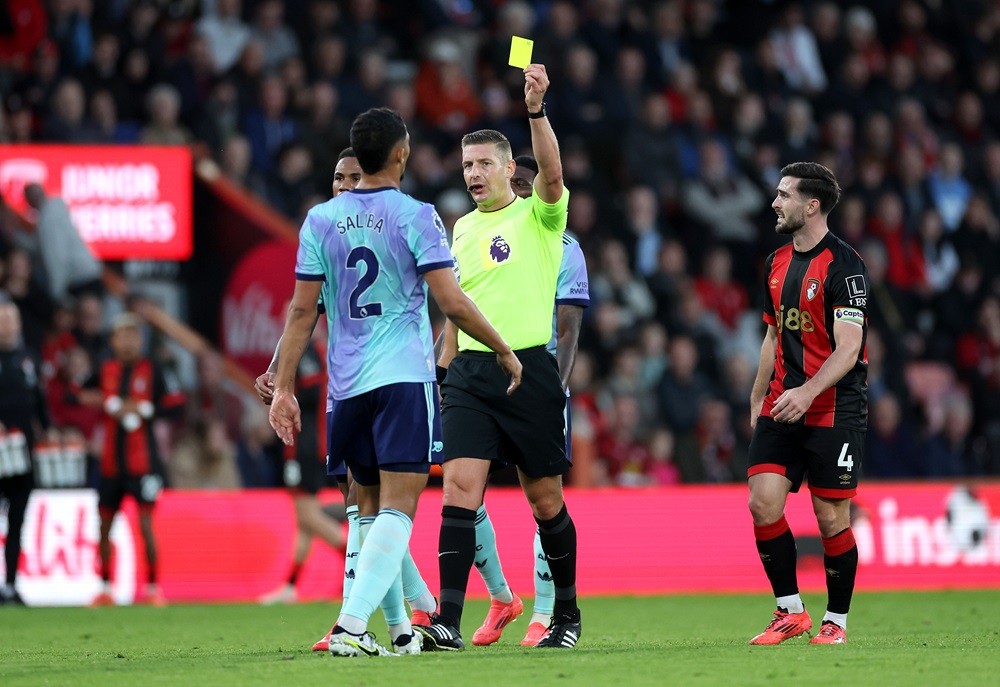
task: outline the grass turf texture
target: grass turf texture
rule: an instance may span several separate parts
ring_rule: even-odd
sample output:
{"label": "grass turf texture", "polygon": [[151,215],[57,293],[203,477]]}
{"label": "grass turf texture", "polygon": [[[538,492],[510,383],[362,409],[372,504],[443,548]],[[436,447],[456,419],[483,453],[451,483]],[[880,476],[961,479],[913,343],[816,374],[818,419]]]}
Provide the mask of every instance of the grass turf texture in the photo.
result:
{"label": "grass turf texture", "polygon": [[[994,685],[1000,672],[1000,591],[856,594],[847,646],[811,646],[801,637],[776,647],[749,647],[746,642],[769,622],[771,607],[767,594],[604,598],[584,599],[584,637],[574,651],[544,651],[519,647],[530,610],[506,630],[499,644],[484,648],[470,647],[461,653],[430,653],[415,657],[360,659],[335,658],[308,650],[332,621],[338,605],[312,604],[264,607],[245,605],[177,605],[162,609],[139,607],[91,609],[0,608],[0,685],[72,685],[76,687],[122,685],[213,685],[316,685],[344,687],[401,687],[597,685],[761,685],[802,684],[879,685]],[[486,609],[485,602],[469,603],[462,634],[468,644]],[[824,607],[824,596],[804,595],[817,632]],[[385,643],[385,624],[377,612],[371,626]]]}

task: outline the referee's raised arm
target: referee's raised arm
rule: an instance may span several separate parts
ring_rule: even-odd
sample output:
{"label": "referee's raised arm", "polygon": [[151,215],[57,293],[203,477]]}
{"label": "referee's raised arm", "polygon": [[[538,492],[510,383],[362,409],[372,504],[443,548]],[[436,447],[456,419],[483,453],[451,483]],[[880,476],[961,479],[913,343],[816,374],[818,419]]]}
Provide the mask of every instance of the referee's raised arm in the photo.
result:
{"label": "referee's raised arm", "polygon": [[549,204],[555,204],[561,197],[564,189],[562,168],[557,138],[546,115],[544,97],[550,83],[544,64],[530,64],[525,69],[525,98],[531,132],[532,148],[538,167],[538,173],[534,182],[534,189],[541,200]]}

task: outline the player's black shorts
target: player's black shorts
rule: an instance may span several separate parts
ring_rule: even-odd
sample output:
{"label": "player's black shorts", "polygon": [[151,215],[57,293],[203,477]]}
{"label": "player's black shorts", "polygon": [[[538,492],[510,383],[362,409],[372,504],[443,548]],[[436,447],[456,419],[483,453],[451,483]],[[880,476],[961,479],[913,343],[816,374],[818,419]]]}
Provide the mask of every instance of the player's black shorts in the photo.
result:
{"label": "player's black shorts", "polygon": [[556,359],[542,346],[516,351],[523,366],[522,385],[509,397],[506,392],[510,379],[498,364],[494,353],[464,351],[452,360],[442,387],[442,418],[445,462],[460,456],[512,463],[531,478],[566,474],[570,466],[566,455],[565,394],[560,381]]}
{"label": "player's black shorts", "polygon": [[749,449],[748,477],[760,473],[775,473],[783,475],[792,482],[792,491],[797,492],[805,478],[811,493],[820,497],[836,499],[853,497],[856,493],[863,457],[865,432],[842,428],[814,427],[801,424],[784,424],[767,417],[759,417]]}
{"label": "player's black shorts", "polygon": [[109,477],[102,475],[98,484],[99,509],[112,512],[116,512],[120,507],[125,496],[130,495],[136,500],[140,507],[150,508],[155,504],[163,488],[163,479],[159,474],[152,473],[139,476],[126,474]]}
{"label": "player's black shorts", "polygon": [[308,494],[315,495],[323,488],[327,486],[336,487],[338,482],[334,476],[327,477],[325,460],[320,460],[319,447],[319,439],[317,423],[314,419],[316,413],[309,413],[309,420],[303,417],[302,428],[294,448],[294,458],[289,458],[284,462],[282,477],[284,485],[290,489]]}
{"label": "player's black shorts", "polygon": [[337,487],[337,477],[326,475],[326,464],[315,457],[301,459],[295,458],[285,460],[283,468],[283,481],[285,486],[290,489],[308,494],[315,495],[323,488],[328,486]]}

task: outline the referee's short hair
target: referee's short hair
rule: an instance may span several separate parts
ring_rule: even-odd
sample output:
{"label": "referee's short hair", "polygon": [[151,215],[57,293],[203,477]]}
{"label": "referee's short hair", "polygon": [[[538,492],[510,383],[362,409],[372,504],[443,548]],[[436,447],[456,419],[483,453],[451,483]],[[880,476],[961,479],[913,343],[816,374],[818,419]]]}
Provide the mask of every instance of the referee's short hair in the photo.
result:
{"label": "referee's short hair", "polygon": [[376,174],[384,168],[394,147],[407,136],[407,129],[401,116],[390,108],[372,108],[358,116],[353,122],[350,133],[350,142],[362,170],[367,174]]}
{"label": "referee's short hair", "polygon": [[824,165],[814,162],[797,162],[786,165],[780,172],[781,176],[787,176],[799,179],[797,189],[800,194],[807,198],[815,198],[819,200],[821,215],[827,215],[838,204],[841,194],[841,189],[834,173]]}
{"label": "referee's short hair", "polygon": [[506,161],[512,159],[512,149],[509,141],[503,134],[498,131],[490,129],[484,129],[469,133],[463,136],[461,143],[463,149],[469,145],[490,144],[495,145],[500,155],[502,161]]}

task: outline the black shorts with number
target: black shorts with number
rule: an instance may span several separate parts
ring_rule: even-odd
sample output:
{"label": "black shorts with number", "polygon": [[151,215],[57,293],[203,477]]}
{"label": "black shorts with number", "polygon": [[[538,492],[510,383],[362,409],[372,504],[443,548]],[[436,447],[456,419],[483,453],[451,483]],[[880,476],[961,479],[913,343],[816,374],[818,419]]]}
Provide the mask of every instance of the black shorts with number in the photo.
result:
{"label": "black shorts with number", "polygon": [[835,427],[815,427],[799,423],[785,424],[763,416],[758,421],[750,444],[748,476],[763,473],[775,473],[783,475],[792,482],[792,491],[797,492],[805,478],[812,494],[830,499],[851,498],[856,494],[859,474],[862,463],[865,433],[857,430]]}
{"label": "black shorts with number", "polygon": [[161,475],[154,473],[139,475],[121,474],[114,476],[101,476],[98,487],[99,503],[99,509],[113,513],[118,511],[125,496],[130,495],[134,498],[140,507],[149,508],[155,504],[163,488],[163,479]]}
{"label": "black shorts with number", "polygon": [[533,478],[566,474],[570,466],[566,455],[565,394],[560,381],[556,359],[542,346],[515,351],[523,366],[522,385],[508,397],[509,377],[497,363],[496,354],[465,350],[452,361],[442,387],[442,423],[444,438],[444,460],[467,457],[512,463],[528,476]]}

